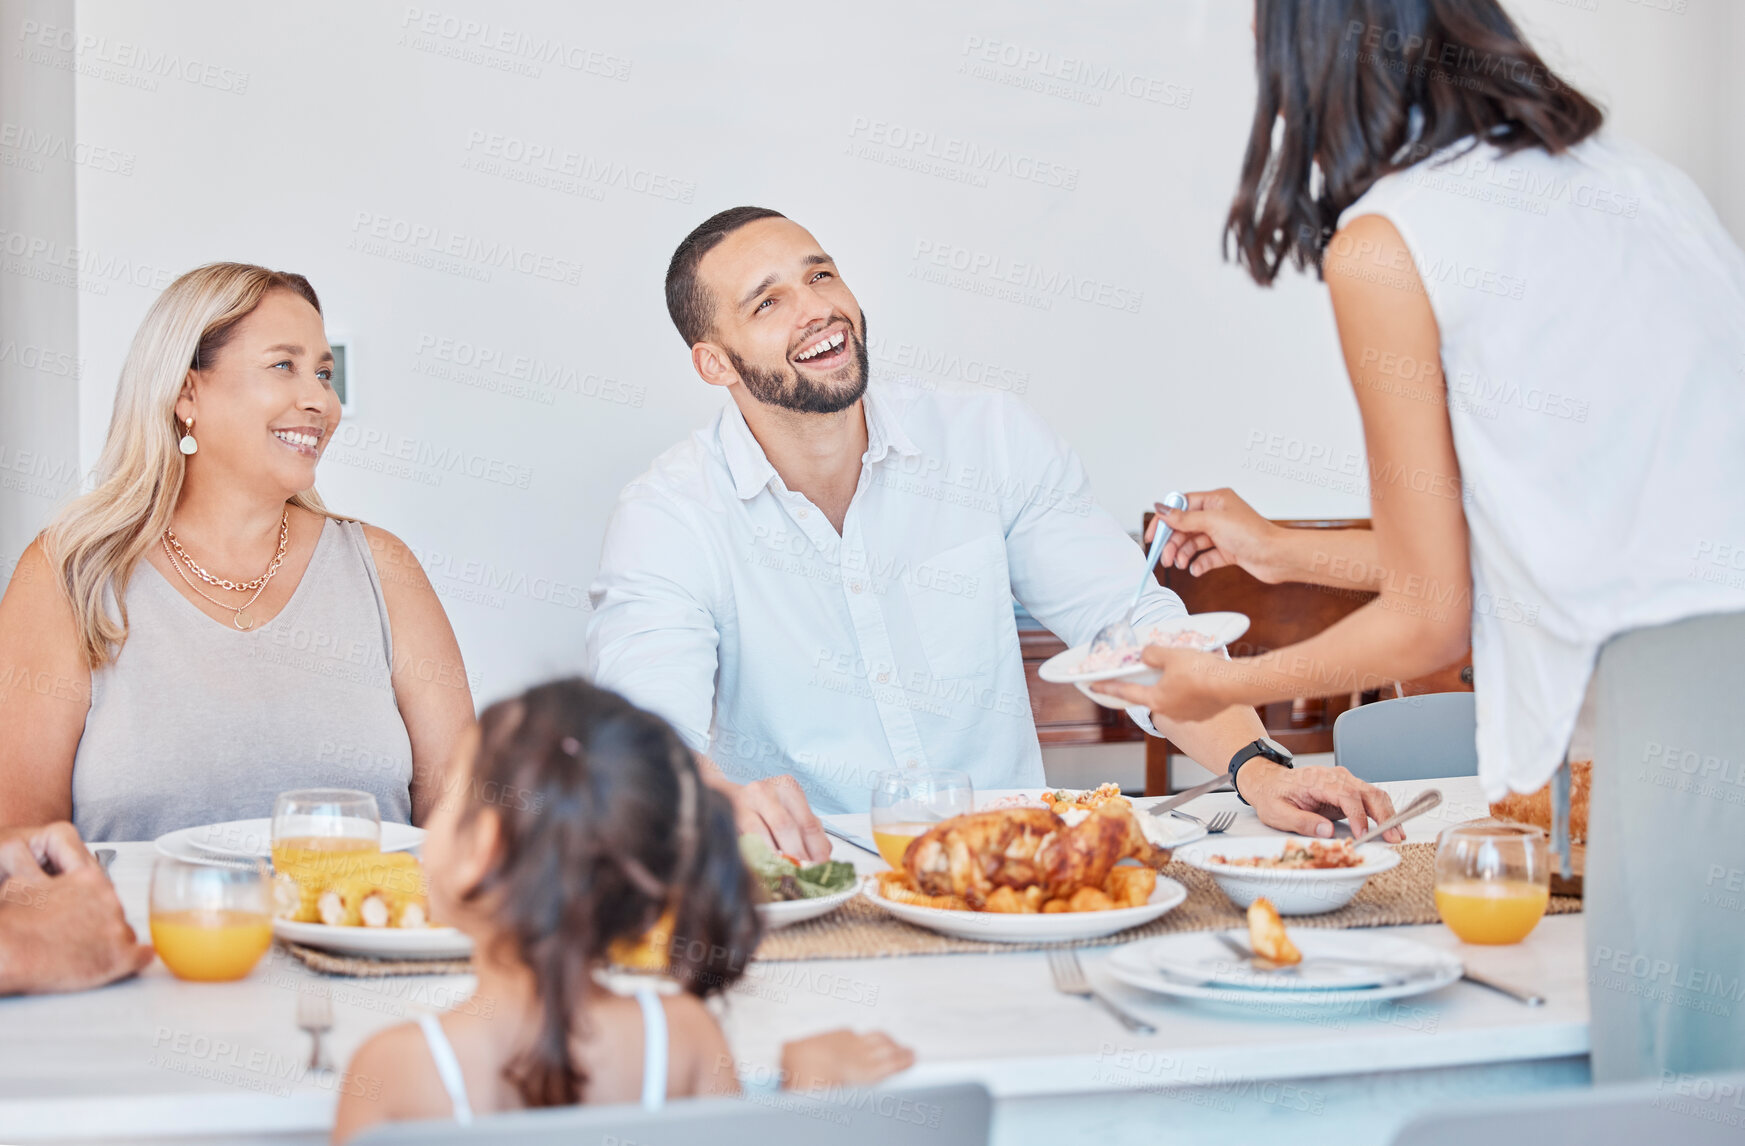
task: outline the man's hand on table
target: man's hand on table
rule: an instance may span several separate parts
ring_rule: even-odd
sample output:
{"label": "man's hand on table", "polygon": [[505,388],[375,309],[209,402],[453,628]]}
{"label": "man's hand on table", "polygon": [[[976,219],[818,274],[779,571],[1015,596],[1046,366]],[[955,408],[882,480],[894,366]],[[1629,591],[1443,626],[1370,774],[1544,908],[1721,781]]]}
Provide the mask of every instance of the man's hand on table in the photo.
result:
{"label": "man's hand on table", "polygon": [[140,943],[125,917],[115,890],[70,823],[0,832],[0,935],[0,994],[74,991],[94,987],[140,971],[153,960],[153,949]]}
{"label": "man's hand on table", "polygon": [[770,840],[778,850],[807,864],[830,859],[831,845],[820,820],[810,807],[803,790],[793,776],[784,774],[739,785],[733,799],[740,832],[759,834]]}
{"label": "man's hand on table", "polygon": [[[1334,834],[1333,820],[1344,817],[1355,835],[1367,830],[1371,821],[1385,820],[1396,812],[1389,795],[1339,766],[1307,766],[1289,769],[1260,757],[1243,764],[1238,774],[1239,794],[1251,804],[1262,823],[1271,828],[1306,836],[1329,838]],[[1403,827],[1393,827],[1381,837],[1388,843],[1401,843],[1406,836]]]}
{"label": "man's hand on table", "polygon": [[733,803],[738,831],[761,836],[779,851],[808,864],[830,859],[831,845],[820,820],[810,807],[803,789],[793,776],[785,774],[741,784],[729,780],[713,760],[699,753],[696,758],[705,781],[729,795]]}
{"label": "man's hand on table", "polygon": [[86,868],[100,868],[72,824],[64,821],[37,827],[0,829],[0,883],[13,876],[40,877],[45,873],[65,874]]}

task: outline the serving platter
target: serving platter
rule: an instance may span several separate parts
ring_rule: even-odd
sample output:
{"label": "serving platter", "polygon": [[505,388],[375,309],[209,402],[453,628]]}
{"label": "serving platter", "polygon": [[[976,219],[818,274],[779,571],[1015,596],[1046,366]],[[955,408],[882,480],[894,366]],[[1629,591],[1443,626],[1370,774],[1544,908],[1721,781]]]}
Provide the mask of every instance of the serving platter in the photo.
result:
{"label": "serving platter", "polygon": [[1101,938],[1155,920],[1181,904],[1187,897],[1186,887],[1174,880],[1160,876],[1149,900],[1141,906],[1100,911],[1022,914],[940,909],[886,899],[876,879],[865,883],[863,894],[878,907],[907,922],[956,938],[1005,943],[1056,942]]}

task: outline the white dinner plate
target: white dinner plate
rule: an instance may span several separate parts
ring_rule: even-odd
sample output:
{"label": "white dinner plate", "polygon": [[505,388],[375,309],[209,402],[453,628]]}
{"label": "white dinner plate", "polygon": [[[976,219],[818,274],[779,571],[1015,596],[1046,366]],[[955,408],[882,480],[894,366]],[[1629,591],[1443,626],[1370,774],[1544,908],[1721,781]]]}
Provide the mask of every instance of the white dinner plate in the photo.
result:
{"label": "white dinner plate", "polygon": [[1173,859],[1207,872],[1231,901],[1244,909],[1258,897],[1266,896],[1282,916],[1309,915],[1335,910],[1349,903],[1372,876],[1396,868],[1402,859],[1393,846],[1376,843],[1362,845],[1356,852],[1363,863],[1356,867],[1317,869],[1255,868],[1213,861],[1216,854],[1232,858],[1280,855],[1288,842],[1326,843],[1309,837],[1254,836],[1250,837],[1221,837],[1196,842],[1177,851]]}
{"label": "white dinner plate", "polygon": [[340,926],[276,919],[272,923],[274,935],[278,938],[335,953],[380,958],[428,959],[454,959],[470,957],[473,950],[472,940],[454,927],[402,928],[380,928]]}
{"label": "white dinner plate", "polygon": [[[1290,936],[1304,956],[1297,975],[1252,971],[1209,933],[1193,932],[1162,936],[1124,946],[1114,952],[1104,964],[1110,975],[1127,985],[1152,993],[1227,1003],[1302,1006],[1335,1006],[1410,996],[1437,990],[1461,978],[1461,961],[1445,951],[1404,938],[1377,934],[1370,929],[1326,930],[1292,929]],[[1246,932],[1233,932],[1242,942],[1247,943]]]}
{"label": "white dinner plate", "polygon": [[755,906],[764,923],[766,931],[771,931],[797,923],[820,917],[831,912],[854,897],[861,890],[858,884],[841,891],[807,899],[761,903]]}
{"label": "white dinner plate", "polygon": [[[1050,658],[1039,667],[1038,674],[1042,680],[1052,683],[1073,684],[1081,693],[1105,708],[1124,709],[1127,702],[1093,691],[1088,687],[1091,683],[1115,680],[1138,684],[1150,684],[1157,680],[1160,671],[1143,663],[1084,671],[1079,667],[1089,654],[1090,646],[1086,644],[1070,648]],[[1147,627],[1138,635],[1143,643],[1155,631],[1163,633],[1194,631],[1204,634],[1208,640],[1193,647],[1201,651],[1212,652],[1223,648],[1246,632],[1250,624],[1249,616],[1238,612],[1209,612],[1200,614],[1170,618]]]}
{"label": "white dinner plate", "polygon": [[1101,911],[1024,914],[947,910],[897,902],[884,897],[876,880],[866,881],[864,894],[876,905],[903,920],[954,937],[991,942],[1053,942],[1099,938],[1149,922],[1167,913],[1186,899],[1187,891],[1179,882],[1160,876],[1150,900],[1142,906]]}
{"label": "white dinner plate", "polygon": [[[190,862],[207,864],[271,858],[271,819],[261,818],[184,828],[164,834],[155,841],[156,849],[162,854]],[[404,824],[385,822],[381,824],[381,850],[385,852],[405,851],[418,847],[425,837],[425,829]]]}

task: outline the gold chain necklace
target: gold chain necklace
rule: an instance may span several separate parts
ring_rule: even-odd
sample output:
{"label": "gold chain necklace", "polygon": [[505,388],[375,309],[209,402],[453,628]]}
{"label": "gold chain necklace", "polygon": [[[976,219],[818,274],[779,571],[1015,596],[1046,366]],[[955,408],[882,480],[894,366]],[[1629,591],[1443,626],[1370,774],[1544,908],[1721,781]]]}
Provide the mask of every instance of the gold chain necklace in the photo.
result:
{"label": "gold chain necklace", "polygon": [[255,622],[247,611],[262,594],[282,563],[286,551],[288,536],[288,507],[282,517],[278,549],[268,569],[261,577],[249,582],[239,584],[226,579],[215,578],[195,563],[175,539],[171,530],[166,529],[162,539],[166,554],[171,564],[182,578],[198,595],[222,609],[233,609],[232,605],[216,600],[199,588],[183,567],[183,562],[207,583],[236,591],[255,590],[249,600],[239,607],[234,607],[232,623],[238,630],[247,631],[254,627]]}
{"label": "gold chain necklace", "polygon": [[176,555],[204,582],[231,591],[248,591],[262,588],[274,574],[281,563],[285,554],[288,534],[288,507],[282,515],[278,550],[268,569],[261,577],[245,582],[235,582],[215,577],[193,560],[177,539],[172,528],[165,528],[164,537],[169,546],[173,547]]}

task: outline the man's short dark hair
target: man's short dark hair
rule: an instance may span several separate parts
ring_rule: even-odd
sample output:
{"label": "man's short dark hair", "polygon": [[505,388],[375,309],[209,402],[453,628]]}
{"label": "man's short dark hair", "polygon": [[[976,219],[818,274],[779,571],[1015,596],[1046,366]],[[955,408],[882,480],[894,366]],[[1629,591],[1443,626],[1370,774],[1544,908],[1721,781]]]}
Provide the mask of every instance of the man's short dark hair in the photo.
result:
{"label": "man's short dark hair", "polygon": [[736,230],[752,222],[768,218],[786,218],[779,211],[755,206],[740,206],[721,211],[703,222],[687,235],[674,252],[665,279],[666,304],[671,318],[688,347],[707,339],[713,319],[714,300],[705,286],[698,281],[698,266],[704,257]]}

